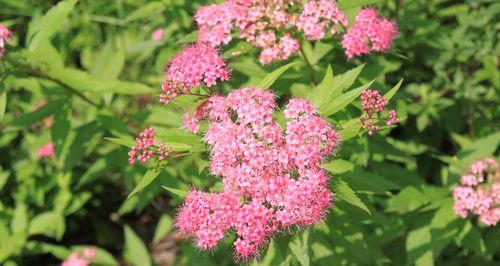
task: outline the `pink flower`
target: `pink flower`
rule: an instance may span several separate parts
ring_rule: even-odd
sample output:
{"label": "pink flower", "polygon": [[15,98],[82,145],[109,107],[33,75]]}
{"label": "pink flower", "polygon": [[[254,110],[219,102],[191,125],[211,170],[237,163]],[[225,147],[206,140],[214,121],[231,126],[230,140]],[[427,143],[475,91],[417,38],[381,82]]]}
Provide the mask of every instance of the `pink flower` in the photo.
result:
{"label": "pink flower", "polygon": [[0,25],[0,57],[2,57],[4,55],[5,51],[5,45],[6,43],[11,41],[12,37],[12,32],[5,26],[1,24]]}
{"label": "pink flower", "polygon": [[222,178],[223,192],[215,194],[207,194],[195,190],[190,194],[181,208],[176,219],[176,224],[180,232],[194,237],[198,247],[203,249],[214,248],[231,227],[236,231],[237,239],[234,243],[236,259],[246,261],[256,256],[260,247],[266,244],[275,232],[294,226],[305,226],[313,224],[323,218],[330,207],[334,196],[328,189],[328,176],[321,164],[339,144],[340,138],[335,130],[323,119],[318,115],[316,110],[309,101],[302,99],[291,99],[284,111],[285,117],[289,119],[286,130],[282,130],[279,124],[272,117],[277,108],[274,93],[251,87],[244,88],[232,91],[225,97],[214,95],[197,109],[197,119],[206,119],[210,123],[204,137],[209,148],[211,173]]}
{"label": "pink flower", "polygon": [[366,8],[361,10],[356,17],[355,24],[350,28],[348,30],[344,36],[342,41],[342,45],[348,58],[352,58],[354,56],[359,56],[374,51],[381,52],[385,52],[389,50],[393,39],[394,39],[398,31],[395,23],[386,19],[387,18],[380,17],[376,10],[372,8]]}
{"label": "pink flower", "polygon": [[463,218],[467,218],[471,214],[478,215],[481,222],[488,226],[495,226],[500,220],[500,170],[496,161],[492,158],[486,158],[482,160],[476,161],[470,166],[469,173],[463,174],[460,180],[460,185],[453,190],[453,196],[455,200],[453,208],[456,214]]}
{"label": "pink flower", "polygon": [[47,144],[43,146],[38,149],[38,156],[41,158],[53,158],[54,156],[54,147],[53,143],[47,143]]}
{"label": "pink flower", "polygon": [[220,4],[211,4],[197,10],[195,17],[199,29],[198,41],[204,41],[215,47],[231,42],[231,31],[235,29],[239,30],[239,38],[244,39],[254,46],[262,49],[259,58],[261,64],[269,64],[277,60],[284,60],[297,53],[300,45],[299,41],[291,36],[302,31],[307,39],[314,40],[324,39],[327,31],[336,33],[338,23],[344,26],[348,23],[345,14],[339,10],[335,1],[331,0],[311,0],[306,2],[295,0],[264,0],[258,1],[236,0],[228,0]]}
{"label": "pink flower", "polygon": [[164,35],[164,30],[163,28],[159,28],[155,30],[151,35],[151,39],[154,41],[159,41],[163,39]]}
{"label": "pink flower", "polygon": [[166,69],[166,78],[162,86],[163,93],[160,96],[160,103],[169,104],[170,100],[177,97],[182,94],[189,94],[191,88],[199,86],[203,83],[208,87],[216,85],[218,78],[221,82],[229,79],[229,72],[218,51],[209,46],[207,43],[196,43],[185,48],[177,55],[173,59]]}
{"label": "pink flower", "polygon": [[313,40],[319,40],[324,38],[326,29],[330,29],[331,31],[336,32],[335,25],[340,23],[343,27],[347,25],[347,18],[345,14],[341,12],[335,2],[331,0],[313,0],[305,2],[297,24],[297,27],[305,33],[306,38]]}
{"label": "pink flower", "polygon": [[395,110],[389,110],[385,119],[383,116],[385,113],[385,108],[388,103],[386,99],[382,97],[379,90],[366,90],[361,94],[362,108],[365,114],[365,116],[360,117],[363,129],[368,130],[368,134],[369,136],[373,135],[373,131],[379,131],[383,122],[387,126],[392,126],[392,125],[400,122]]}
{"label": "pink flower", "polygon": [[91,248],[87,248],[80,254],[79,252],[75,252],[71,253],[69,257],[65,260],[62,262],[61,266],[89,266],[95,258],[96,254],[96,253],[95,249]]}
{"label": "pink flower", "polygon": [[132,164],[136,163],[137,161],[145,163],[154,157],[156,157],[158,161],[162,161],[166,159],[170,155],[172,151],[170,147],[165,146],[163,142],[158,143],[155,138],[155,133],[154,129],[150,128],[145,128],[135,140],[136,141],[136,145],[132,147],[128,154],[129,156],[129,163]]}

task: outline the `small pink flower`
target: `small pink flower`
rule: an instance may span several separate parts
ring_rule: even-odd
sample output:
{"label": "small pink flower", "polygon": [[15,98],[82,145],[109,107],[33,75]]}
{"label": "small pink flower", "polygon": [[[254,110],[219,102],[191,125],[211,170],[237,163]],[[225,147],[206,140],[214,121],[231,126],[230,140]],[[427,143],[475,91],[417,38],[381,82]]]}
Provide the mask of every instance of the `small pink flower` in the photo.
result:
{"label": "small pink flower", "polygon": [[89,266],[95,259],[96,253],[95,249],[91,248],[86,248],[81,254],[78,252],[74,252],[70,254],[67,259],[62,262],[61,266]]}
{"label": "small pink flower", "polygon": [[199,86],[203,83],[209,88],[217,84],[217,79],[221,81],[225,81],[229,80],[229,71],[221,57],[219,51],[213,48],[206,43],[196,43],[185,48],[177,55],[173,58],[166,70],[166,78],[162,86],[163,93],[160,96],[160,103],[169,104],[170,100],[177,97],[182,94],[189,94],[191,88]]}
{"label": "small pink flower", "polygon": [[4,55],[5,51],[5,44],[11,41],[12,37],[12,32],[5,26],[1,24],[0,25],[0,58]]}
{"label": "small pink flower", "polygon": [[53,158],[54,156],[54,148],[53,143],[47,143],[47,144],[43,146],[38,149],[38,156],[41,158]]}
{"label": "small pink flower", "polygon": [[163,39],[164,35],[164,30],[163,28],[159,28],[155,30],[151,35],[151,39],[154,41],[159,41]]}

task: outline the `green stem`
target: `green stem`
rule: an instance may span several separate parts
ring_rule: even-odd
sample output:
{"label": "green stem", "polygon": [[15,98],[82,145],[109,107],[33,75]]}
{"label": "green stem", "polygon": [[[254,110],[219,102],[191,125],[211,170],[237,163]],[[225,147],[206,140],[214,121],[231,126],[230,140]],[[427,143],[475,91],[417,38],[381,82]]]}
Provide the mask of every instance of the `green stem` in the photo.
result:
{"label": "green stem", "polygon": [[315,78],[314,75],[314,70],[312,65],[307,57],[305,52],[302,47],[301,45],[300,47],[300,51],[304,59],[304,60],[310,71],[310,79],[312,83],[316,86],[318,85],[318,83]]}

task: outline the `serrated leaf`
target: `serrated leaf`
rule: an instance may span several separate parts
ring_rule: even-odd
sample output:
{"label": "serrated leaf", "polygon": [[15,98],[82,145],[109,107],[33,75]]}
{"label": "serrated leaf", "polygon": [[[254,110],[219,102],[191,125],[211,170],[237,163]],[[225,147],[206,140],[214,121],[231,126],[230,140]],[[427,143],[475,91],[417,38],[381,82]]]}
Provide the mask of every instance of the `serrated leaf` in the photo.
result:
{"label": "serrated leaf", "polygon": [[319,108],[320,113],[325,116],[329,116],[334,114],[344,108],[352,102],[365,90],[370,87],[374,80],[362,86],[352,90],[348,91],[348,92],[343,94],[339,97],[328,103]]}
{"label": "serrated leaf", "polygon": [[189,193],[188,192],[183,190],[177,189],[170,187],[166,186],[162,186],[163,188],[173,194],[182,197],[180,198],[184,198],[187,197]]}
{"label": "serrated leaf", "polygon": [[138,184],[132,191],[128,196],[127,198],[129,198],[135,194],[142,190],[157,178],[160,173],[160,171],[154,170],[150,170],[146,172],[146,173],[141,179]]}
{"label": "serrated leaf", "polygon": [[338,179],[336,179],[333,184],[333,190],[338,198],[339,198],[347,202],[352,205],[358,207],[366,212],[371,215],[371,213],[367,206],[363,203],[363,202],[349,186],[345,181]]}
{"label": "serrated leaf", "polygon": [[131,263],[131,265],[151,266],[151,260],[147,249],[143,242],[127,224],[124,228],[125,242],[124,253],[124,257],[127,262]]}
{"label": "serrated leaf", "polygon": [[257,87],[265,90],[270,88],[273,83],[285,72],[292,67],[298,64],[300,62],[296,61],[298,62],[293,62],[286,65],[282,66],[270,73],[265,76],[257,86]]}

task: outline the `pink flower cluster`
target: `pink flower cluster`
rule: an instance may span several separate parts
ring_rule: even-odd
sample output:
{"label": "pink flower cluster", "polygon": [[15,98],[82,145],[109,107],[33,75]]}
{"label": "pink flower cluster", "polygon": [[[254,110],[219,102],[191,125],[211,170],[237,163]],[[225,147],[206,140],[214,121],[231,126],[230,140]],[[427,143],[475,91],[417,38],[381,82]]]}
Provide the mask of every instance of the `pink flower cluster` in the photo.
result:
{"label": "pink flower cluster", "polygon": [[204,193],[196,190],[191,192],[177,215],[176,224],[180,232],[194,236],[198,247],[202,249],[214,248],[229,229],[234,228],[238,236],[234,244],[237,260],[247,260],[258,254],[259,248],[267,243],[272,234],[286,228],[310,225],[322,219],[330,206],[334,196],[328,189],[328,176],[321,164],[327,156],[331,155],[339,143],[339,136],[329,123],[322,119],[309,101],[302,99],[291,99],[283,112],[287,121],[286,131],[282,130],[279,124],[272,117],[277,107],[274,96],[271,92],[249,87],[230,92],[227,97],[213,95],[197,110],[191,123],[197,123],[199,119],[207,119],[210,123],[204,138],[210,148],[210,173],[222,177],[223,193]]}
{"label": "pink flower cluster", "polygon": [[292,37],[297,31],[302,31],[307,39],[314,40],[324,39],[327,30],[334,34],[338,31],[336,26],[340,23],[343,27],[347,25],[347,19],[344,13],[340,11],[334,0],[311,0],[306,2],[295,0],[260,0],[256,1],[240,0],[228,0],[220,4],[214,4],[203,7],[197,10],[195,17],[199,30],[198,40],[210,43],[214,47],[228,43],[231,39],[231,29],[235,26],[239,31],[239,38],[244,39],[253,45],[262,49],[259,59],[264,64],[269,64],[276,60],[283,60],[298,52],[300,48],[299,41]]}
{"label": "pink flower cluster", "polygon": [[0,57],[2,57],[4,55],[5,51],[5,45],[6,43],[11,41],[12,37],[12,32],[5,26],[1,24],[0,25]]}
{"label": "pink flower cluster", "polygon": [[136,141],[136,145],[132,147],[129,153],[129,163],[133,164],[138,161],[144,163],[148,161],[152,158],[156,156],[158,161],[162,161],[166,159],[170,155],[172,151],[171,147],[167,147],[162,141],[157,146],[157,142],[155,138],[155,133],[154,129],[150,128],[145,128],[135,140]]}
{"label": "pink flower cluster", "polygon": [[173,99],[182,94],[189,94],[191,88],[199,86],[203,82],[208,88],[216,85],[217,78],[221,81],[225,81],[229,79],[229,72],[218,51],[206,43],[198,42],[183,49],[179,54],[174,57],[169,65],[166,69],[166,78],[162,86],[163,93],[160,96],[160,102],[167,104]]}
{"label": "pink flower cluster", "polygon": [[85,248],[81,254],[77,252],[73,252],[67,259],[62,262],[61,266],[89,266],[95,258],[96,257],[96,253],[95,249],[91,248]]}
{"label": "pink flower cluster", "polygon": [[380,130],[380,122],[385,122],[385,125],[390,126],[400,122],[395,110],[389,110],[386,117],[384,119],[383,115],[385,111],[385,108],[388,103],[388,100],[384,99],[381,95],[379,90],[366,90],[361,94],[362,108],[366,115],[366,117],[362,116],[360,119],[363,129],[368,130],[368,135],[372,135],[374,131]]}
{"label": "pink flower cluster", "polygon": [[488,226],[495,226],[500,220],[500,169],[497,162],[494,158],[486,158],[475,162],[469,167],[469,172],[461,176],[460,185],[453,190],[453,196],[455,200],[453,208],[456,214],[465,219],[470,214],[478,215],[481,222]]}
{"label": "pink flower cluster", "polygon": [[39,148],[37,152],[39,157],[42,158],[53,158],[54,156],[54,146],[52,142],[51,142]]}
{"label": "pink flower cluster", "polygon": [[398,31],[395,23],[385,18],[379,16],[376,10],[372,8],[365,8],[357,14],[354,25],[347,31],[342,40],[342,45],[348,58],[352,58],[354,56],[359,56],[374,51],[381,52],[385,52],[389,50],[393,39],[394,39]]}

